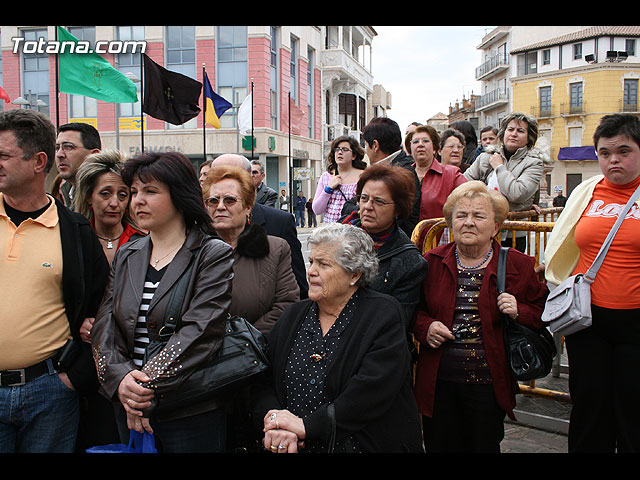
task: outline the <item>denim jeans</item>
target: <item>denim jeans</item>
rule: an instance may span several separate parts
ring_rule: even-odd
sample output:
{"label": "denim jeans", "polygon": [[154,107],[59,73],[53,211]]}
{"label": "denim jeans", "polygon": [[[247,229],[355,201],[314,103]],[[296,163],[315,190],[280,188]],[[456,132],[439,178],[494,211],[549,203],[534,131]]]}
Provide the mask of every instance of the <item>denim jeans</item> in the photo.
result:
{"label": "denim jeans", "polygon": [[304,228],[305,226],[305,218],[304,211],[296,210],[295,211],[296,226],[300,226]]}
{"label": "denim jeans", "polygon": [[74,452],[79,420],[79,402],[77,393],[66,386],[60,379],[49,360],[49,373],[36,378],[20,386],[0,387],[0,453],[70,453]]}

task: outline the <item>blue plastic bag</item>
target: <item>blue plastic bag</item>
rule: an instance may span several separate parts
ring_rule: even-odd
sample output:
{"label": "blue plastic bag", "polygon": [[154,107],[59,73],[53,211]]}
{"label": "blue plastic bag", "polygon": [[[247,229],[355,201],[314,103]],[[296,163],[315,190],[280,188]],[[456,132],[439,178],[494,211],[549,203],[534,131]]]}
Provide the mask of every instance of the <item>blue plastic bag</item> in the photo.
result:
{"label": "blue plastic bag", "polygon": [[132,429],[130,429],[129,445],[121,444],[113,444],[91,447],[85,450],[88,453],[157,453],[154,436],[148,432],[140,433]]}

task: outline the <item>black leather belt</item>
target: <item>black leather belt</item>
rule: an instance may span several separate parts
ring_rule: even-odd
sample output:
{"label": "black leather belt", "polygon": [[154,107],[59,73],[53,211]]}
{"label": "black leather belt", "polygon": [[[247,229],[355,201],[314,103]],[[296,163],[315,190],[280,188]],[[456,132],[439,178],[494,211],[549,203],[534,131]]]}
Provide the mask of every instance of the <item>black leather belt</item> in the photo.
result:
{"label": "black leather belt", "polygon": [[[0,386],[5,387],[16,386],[20,386],[44,374],[49,373],[49,369],[48,360],[54,360],[57,354],[52,357],[29,367],[18,369],[12,369],[0,371]],[[53,361],[54,369],[55,367],[55,361]]]}

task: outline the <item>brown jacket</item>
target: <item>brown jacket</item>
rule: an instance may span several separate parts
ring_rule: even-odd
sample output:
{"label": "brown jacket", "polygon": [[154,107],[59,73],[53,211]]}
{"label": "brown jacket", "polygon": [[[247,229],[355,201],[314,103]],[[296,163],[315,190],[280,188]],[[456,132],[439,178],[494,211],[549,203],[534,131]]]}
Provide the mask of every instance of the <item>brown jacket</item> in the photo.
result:
{"label": "brown jacket", "polygon": [[[185,242],[169,265],[154,295],[147,314],[147,325],[151,341],[158,339],[158,332],[164,321],[164,315],[173,286],[192,260],[195,267],[192,271],[182,311],[181,326],[163,349],[168,353],[161,362],[148,362],[155,365],[152,369],[142,369],[152,379],[149,386],[156,390],[156,395],[178,387],[189,372],[214,353],[221,343],[228,309],[231,301],[232,259],[232,248],[222,241],[206,235],[195,227],[188,234]],[[117,389],[124,376],[130,371],[137,368],[132,361],[135,326],[151,250],[150,236],[126,244],[118,250],[113,264],[107,289],[92,330],[92,343],[96,365],[103,395],[110,399],[116,400]]]}
{"label": "brown jacket", "polygon": [[234,267],[233,292],[230,313],[244,317],[264,334],[268,333],[288,305],[300,300],[299,288],[292,270],[290,248],[287,242],[280,238],[266,235],[263,229],[259,225],[251,224],[243,231],[238,240],[238,245],[234,253]]}

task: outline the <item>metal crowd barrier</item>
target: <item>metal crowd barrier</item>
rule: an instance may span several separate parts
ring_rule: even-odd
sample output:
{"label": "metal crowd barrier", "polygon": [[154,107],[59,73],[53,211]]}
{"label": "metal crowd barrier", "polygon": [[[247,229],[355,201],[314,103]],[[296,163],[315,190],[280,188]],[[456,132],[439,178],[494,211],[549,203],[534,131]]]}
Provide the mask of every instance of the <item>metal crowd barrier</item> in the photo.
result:
{"label": "metal crowd barrier", "polygon": [[[543,254],[548,235],[552,230],[555,222],[563,207],[554,207],[518,212],[510,212],[507,220],[503,223],[502,230],[507,232],[507,238],[511,237],[515,246],[516,231],[524,231],[529,232],[525,253],[534,257],[536,267],[544,263]],[[415,227],[411,239],[421,251],[423,255],[430,250],[438,245],[439,234],[447,227],[444,218],[424,219]],[[566,403],[571,403],[569,393],[536,387],[535,380],[527,383],[519,383],[520,394],[541,398],[546,398]],[[552,370],[552,375],[557,378],[562,373],[569,373],[568,365],[561,365],[561,354],[564,344],[563,337],[554,335],[558,352]],[[541,280],[544,280],[544,273],[541,268],[539,274]]]}

